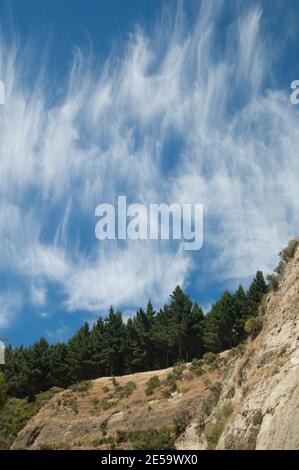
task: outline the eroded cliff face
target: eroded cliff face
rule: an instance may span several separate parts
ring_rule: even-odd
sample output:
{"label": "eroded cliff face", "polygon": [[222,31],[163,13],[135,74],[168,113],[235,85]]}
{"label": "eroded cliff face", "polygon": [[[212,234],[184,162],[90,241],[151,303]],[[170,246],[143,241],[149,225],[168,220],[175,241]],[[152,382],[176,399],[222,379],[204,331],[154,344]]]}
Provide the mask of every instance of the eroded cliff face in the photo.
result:
{"label": "eroded cliff face", "polygon": [[299,252],[297,248],[294,258],[288,262],[277,291],[269,293],[264,300],[263,329],[256,339],[248,342],[240,355],[234,357],[232,353],[227,354],[230,356],[220,379],[221,389],[217,405],[209,416],[199,414],[176,443],[178,449],[205,449],[209,448],[224,449],[299,449]]}
{"label": "eroded cliff face", "polygon": [[[173,441],[176,449],[299,449],[299,249],[286,266],[277,290],[265,296],[262,315],[264,328],[254,340],[248,340],[244,346],[221,354],[214,364],[204,364],[201,371],[196,373],[189,364],[179,371],[168,370],[136,374],[115,379],[104,378],[93,381],[86,390],[71,388],[56,395],[27,425],[19,434],[13,446],[14,449],[71,448],[134,448],[134,443],[126,438],[126,432],[154,429],[164,426],[173,429],[173,423],[178,421],[182,428],[180,436]],[[159,376],[159,385],[148,396],[145,391],[151,376]],[[129,381],[134,383],[127,395],[126,391]],[[189,418],[187,424],[182,421],[182,416]],[[177,389],[172,391],[174,381]]]}

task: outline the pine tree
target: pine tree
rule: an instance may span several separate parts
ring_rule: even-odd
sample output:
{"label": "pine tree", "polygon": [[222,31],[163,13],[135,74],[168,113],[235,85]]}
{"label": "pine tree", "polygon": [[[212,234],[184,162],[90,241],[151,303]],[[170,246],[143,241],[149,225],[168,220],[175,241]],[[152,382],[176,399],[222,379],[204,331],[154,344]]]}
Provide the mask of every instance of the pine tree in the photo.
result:
{"label": "pine tree", "polygon": [[30,371],[29,375],[28,394],[32,399],[36,393],[47,390],[50,384],[48,378],[49,365],[48,361],[49,357],[49,344],[45,338],[41,338],[41,339],[26,351],[27,361]]}
{"label": "pine tree", "polygon": [[10,344],[6,351],[5,375],[8,386],[8,391],[9,395],[16,397],[23,397],[29,395],[30,368],[28,358],[27,350],[21,346],[13,349]]}
{"label": "pine tree", "polygon": [[191,326],[192,302],[179,286],[177,286],[174,291],[171,295],[171,302],[169,306],[171,318],[171,325],[173,341],[174,348],[176,349],[175,355],[178,360],[182,360],[184,358],[188,344],[188,333]]}
{"label": "pine tree", "polygon": [[250,305],[247,294],[241,284],[236,291],[234,297],[237,314],[237,316],[234,328],[234,343],[237,344],[243,341],[247,336],[244,328],[246,320],[249,318],[251,309],[250,310]]}
{"label": "pine tree", "polygon": [[156,316],[156,319],[153,330],[153,337],[156,354],[155,356],[157,368],[168,367],[176,360],[173,353],[174,336],[173,325],[171,319],[171,314],[169,306],[165,305],[162,309],[160,309]]}
{"label": "pine tree", "polygon": [[91,371],[90,362],[91,357],[90,350],[90,334],[88,322],[84,324],[73,337],[69,340],[68,345],[68,361],[70,368],[70,372],[73,378],[73,381],[76,382],[81,381],[88,377],[88,379]]}
{"label": "pine tree", "polygon": [[234,336],[234,327],[237,316],[237,311],[233,295],[226,290],[220,300],[215,303],[207,315],[205,328],[204,339],[205,348],[210,351],[217,353],[230,348],[235,345]]}
{"label": "pine tree", "polygon": [[50,386],[54,386],[61,387],[65,388],[73,382],[73,378],[71,372],[68,362],[69,353],[68,346],[64,343],[56,343],[58,344],[51,345],[48,352],[48,373],[47,375]]}
{"label": "pine tree", "polygon": [[264,295],[268,290],[267,284],[266,283],[262,272],[261,271],[257,271],[256,275],[251,284],[249,288],[247,296],[248,296],[248,301],[250,306],[251,314],[252,316],[257,315],[258,307],[260,304]]}
{"label": "pine tree", "polygon": [[107,372],[112,376],[118,374],[122,374],[125,368],[125,359],[124,355],[126,348],[126,329],[122,319],[122,314],[119,312],[115,312],[111,306],[108,317],[104,322],[103,349],[101,353],[101,364],[105,367]]}
{"label": "pine tree", "polygon": [[195,302],[192,307],[190,322],[189,327],[189,332],[187,342],[188,340],[188,348],[186,345],[186,359],[188,360],[192,359],[196,357],[200,357],[204,352],[204,343],[203,338],[204,334],[205,318],[203,311],[199,305]]}
{"label": "pine tree", "polygon": [[94,324],[90,334],[89,341],[91,353],[92,375],[93,377],[97,377],[105,375],[107,371],[103,364],[103,353],[105,338],[105,324],[103,319],[100,316]]}
{"label": "pine tree", "polygon": [[129,319],[127,325],[127,337],[128,357],[126,363],[126,367],[129,372],[145,370],[150,370],[153,366],[153,327],[155,319],[155,313],[151,303],[149,302],[147,306],[146,312],[142,309],[137,310],[136,314],[133,319]]}

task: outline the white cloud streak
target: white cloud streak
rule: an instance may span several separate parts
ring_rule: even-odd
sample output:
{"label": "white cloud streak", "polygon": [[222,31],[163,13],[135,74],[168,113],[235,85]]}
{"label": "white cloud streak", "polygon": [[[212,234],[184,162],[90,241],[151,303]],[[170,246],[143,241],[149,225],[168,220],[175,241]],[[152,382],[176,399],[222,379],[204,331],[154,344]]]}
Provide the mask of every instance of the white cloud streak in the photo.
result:
{"label": "white cloud streak", "polygon": [[22,299],[20,294],[13,291],[9,291],[4,294],[0,294],[0,328],[3,330],[7,328],[11,323],[13,323],[18,313],[22,303]]}
{"label": "white cloud streak", "polygon": [[47,291],[45,287],[36,285],[32,285],[31,288],[31,301],[33,305],[38,306],[43,306],[46,302],[47,295]]}

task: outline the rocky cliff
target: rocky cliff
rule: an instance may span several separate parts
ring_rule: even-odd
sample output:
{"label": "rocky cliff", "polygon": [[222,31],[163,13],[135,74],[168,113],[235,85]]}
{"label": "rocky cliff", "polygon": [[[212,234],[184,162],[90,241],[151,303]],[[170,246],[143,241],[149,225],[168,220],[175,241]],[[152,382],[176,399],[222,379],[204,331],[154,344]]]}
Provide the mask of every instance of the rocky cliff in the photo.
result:
{"label": "rocky cliff", "polygon": [[201,433],[195,432],[196,420],[189,426],[177,443],[179,449],[205,449],[209,447],[220,449],[299,449],[299,252],[298,247],[292,259],[288,260],[280,279],[278,290],[265,296],[262,315],[263,329],[255,340],[248,342],[239,356],[234,357],[232,352],[221,377],[221,390],[218,403],[210,415],[196,418],[201,422]]}
{"label": "rocky cliff", "polygon": [[90,382],[85,382],[55,395],[26,426],[18,436],[12,448],[52,449],[71,448],[134,448],[221,449],[299,449],[299,251],[297,248],[288,261],[280,277],[278,288],[265,296],[259,319],[263,325],[259,334],[244,345],[215,357],[206,357],[204,361],[180,366],[173,369],[135,374],[125,377],[103,378]]}

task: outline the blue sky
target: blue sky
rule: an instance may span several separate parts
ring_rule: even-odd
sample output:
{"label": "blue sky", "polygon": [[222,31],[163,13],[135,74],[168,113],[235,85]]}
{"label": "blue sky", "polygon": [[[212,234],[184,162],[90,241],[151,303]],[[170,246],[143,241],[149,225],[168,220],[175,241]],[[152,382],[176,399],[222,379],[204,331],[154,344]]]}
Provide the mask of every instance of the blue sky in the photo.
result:
{"label": "blue sky", "polygon": [[[126,316],[151,299],[157,307],[163,304],[176,284],[180,284],[207,310],[226,288],[233,289],[242,281],[246,286],[258,268],[270,273],[277,262],[277,253],[288,241],[299,233],[298,220],[299,201],[298,108],[290,103],[290,82],[299,78],[297,1],[207,1],[191,0],[179,2],[123,0],[0,1],[0,78],[6,86],[6,102],[0,109],[0,333],[16,344],[29,344],[43,335],[50,341],[66,340],[85,320],[92,322],[99,314],[105,315],[110,304],[124,311]],[[94,237],[95,207],[102,202],[114,202],[118,194],[126,194],[131,202],[204,203],[204,247],[198,252],[183,252],[179,242],[129,241],[121,244],[115,241],[100,242]]]}

